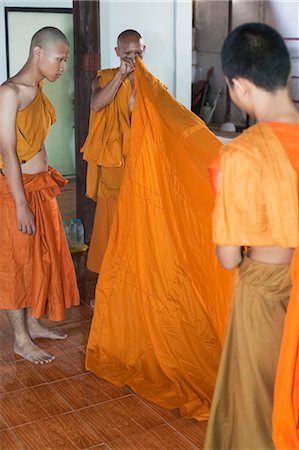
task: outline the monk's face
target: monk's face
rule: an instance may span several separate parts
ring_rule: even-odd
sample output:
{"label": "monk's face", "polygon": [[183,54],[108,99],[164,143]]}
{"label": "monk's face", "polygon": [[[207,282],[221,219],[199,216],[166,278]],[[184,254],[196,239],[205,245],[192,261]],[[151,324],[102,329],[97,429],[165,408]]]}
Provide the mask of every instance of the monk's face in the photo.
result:
{"label": "monk's face", "polygon": [[123,38],[119,43],[118,47],[115,48],[116,53],[120,60],[126,60],[124,61],[132,60],[134,64],[135,62],[137,57],[143,58],[145,47],[142,39],[138,39],[130,37],[126,37],[128,38]]}
{"label": "monk's face", "polygon": [[39,70],[41,71],[42,76],[52,82],[56,81],[63,74],[66,69],[66,65],[68,54],[69,49],[66,43],[62,41],[58,41],[56,42],[50,43],[46,46],[40,49],[37,65]]}

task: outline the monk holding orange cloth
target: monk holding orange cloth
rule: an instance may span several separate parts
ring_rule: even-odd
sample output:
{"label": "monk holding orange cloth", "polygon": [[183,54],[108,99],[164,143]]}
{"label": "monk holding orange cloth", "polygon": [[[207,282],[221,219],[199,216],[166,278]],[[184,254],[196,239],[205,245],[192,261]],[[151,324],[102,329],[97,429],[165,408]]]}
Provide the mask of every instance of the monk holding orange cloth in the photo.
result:
{"label": "monk holding orange cloth", "polygon": [[214,196],[207,177],[208,166],[218,154],[221,144],[200,119],[173,99],[163,85],[147,69],[138,57],[135,69],[136,98],[132,115],[131,145],[116,214],[113,222],[108,246],[102,263],[99,281],[96,288],[95,310],[87,348],[86,365],[87,369],[119,386],[128,385],[142,397],[168,409],[179,408],[183,415],[200,420],[207,420],[223,342],[231,294],[232,278],[217,262],[212,243],[212,214]]}
{"label": "monk holding orange cloth", "polygon": [[0,88],[0,230],[1,240],[0,263],[0,308],[6,309],[15,335],[14,349],[15,353],[34,363],[47,363],[55,359],[53,355],[40,348],[33,342],[33,338],[65,339],[65,333],[46,328],[37,320],[47,313],[49,320],[62,320],[64,316],[64,309],[80,303],[74,269],[63,229],[56,198],[60,191],[67,181],[57,172],[49,167],[44,142],[50,127],[55,120],[55,110],[42,90],[43,77],[52,82],[59,78],[65,70],[69,47],[67,39],[61,31],[52,27],[47,27],[38,31],[32,38],[29,57],[23,68],[14,76],[6,81]]}
{"label": "monk holding orange cloth", "polygon": [[145,50],[142,37],[136,30],[127,30],[118,35],[116,53],[120,60],[120,68],[99,70],[95,79],[92,84],[91,108],[89,130],[88,136],[82,149],[83,157],[88,163],[86,190],[86,195],[97,202],[96,210],[91,241],[87,261],[87,267],[94,272],[99,272],[108,241],[113,218],[122,181],[123,173],[130,144],[131,115],[133,107],[135,93],[134,82],[134,72],[135,60],[137,56],[142,58]]}
{"label": "monk holding orange cloth", "polygon": [[299,383],[299,281],[298,277],[299,257],[298,253],[299,235],[298,223],[299,137],[299,115],[288,94],[287,84],[290,72],[290,58],[283,39],[275,30],[265,24],[251,23],[236,28],[227,38],[222,48],[222,66],[231,97],[235,104],[258,122],[233,141],[222,148],[219,166],[212,164],[212,179],[216,180],[217,195],[214,213],[213,239],[217,245],[217,257],[227,270],[239,266],[239,279],[235,289],[232,308],[213,399],[205,446],[207,450],[249,450],[294,450],[299,448],[299,399],[298,395]]}

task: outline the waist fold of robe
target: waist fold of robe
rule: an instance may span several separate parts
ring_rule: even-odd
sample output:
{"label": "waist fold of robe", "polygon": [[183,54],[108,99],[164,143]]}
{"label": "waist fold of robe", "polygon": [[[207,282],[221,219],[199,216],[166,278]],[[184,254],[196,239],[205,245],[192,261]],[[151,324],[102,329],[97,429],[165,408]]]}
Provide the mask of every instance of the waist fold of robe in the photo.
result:
{"label": "waist fold of robe", "polygon": [[232,275],[222,269],[215,259],[211,231],[211,223],[214,195],[209,185],[207,174],[208,166],[218,153],[221,144],[200,119],[174,100],[160,82],[147,71],[142,62],[136,62],[135,80],[137,93],[132,117],[131,146],[126,165],[123,182],[108,245],[101,268],[99,280],[96,289],[95,309],[87,349],[86,368],[117,385],[128,385],[141,396],[166,408],[180,408],[183,414],[201,420],[207,419],[218,366],[225,330],[232,288]]}
{"label": "waist fold of robe", "polygon": [[34,214],[36,227],[35,235],[24,234],[17,229],[16,211],[14,199],[11,193],[5,176],[0,175],[0,229],[1,241],[0,264],[0,309],[11,309],[30,308],[31,316],[39,318],[46,314],[50,320],[64,320],[64,309],[80,303],[75,272],[62,224],[56,197],[67,182],[67,180],[51,167],[48,172],[43,172],[36,174],[23,174],[22,179],[29,206]]}

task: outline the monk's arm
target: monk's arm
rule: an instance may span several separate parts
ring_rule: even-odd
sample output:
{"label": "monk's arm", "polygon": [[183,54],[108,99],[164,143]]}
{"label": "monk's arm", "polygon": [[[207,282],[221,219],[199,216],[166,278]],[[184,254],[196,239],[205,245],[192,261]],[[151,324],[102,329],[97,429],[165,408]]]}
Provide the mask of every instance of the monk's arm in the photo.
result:
{"label": "monk's arm", "polygon": [[21,171],[16,151],[16,116],[18,108],[18,97],[15,89],[7,85],[5,85],[0,88],[0,149],[7,181],[16,204],[17,222],[18,229],[24,233],[33,234],[35,233],[35,228],[34,217],[29,207],[23,185]]}
{"label": "monk's arm", "polygon": [[92,111],[97,112],[102,110],[113,101],[123,81],[134,69],[134,63],[130,60],[123,60],[119,69],[113,79],[102,88],[99,85],[99,79],[95,78],[92,83],[91,90],[92,89],[90,106]]}
{"label": "monk's arm", "polygon": [[[230,246],[216,245],[216,254],[217,258],[220,263],[225,269],[230,270],[235,268],[241,263],[242,259],[242,248],[238,246]],[[220,185],[221,172],[219,170],[216,175],[216,189],[218,193]]]}

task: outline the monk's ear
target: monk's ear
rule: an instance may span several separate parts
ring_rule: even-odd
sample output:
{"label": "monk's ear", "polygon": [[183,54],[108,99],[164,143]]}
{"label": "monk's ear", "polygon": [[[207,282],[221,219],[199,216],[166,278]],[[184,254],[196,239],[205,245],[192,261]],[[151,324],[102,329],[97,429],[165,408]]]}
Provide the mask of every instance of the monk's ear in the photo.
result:
{"label": "monk's ear", "polygon": [[35,47],[33,47],[32,52],[32,53],[35,57],[39,58],[41,57],[42,51],[41,47],[37,46]]}
{"label": "monk's ear", "polygon": [[118,47],[115,47],[115,52],[118,57],[120,57],[120,51]]}
{"label": "monk's ear", "polygon": [[233,78],[230,83],[230,87],[235,91],[240,98],[242,98],[247,94],[249,85],[248,84],[248,80],[244,78],[240,77],[236,78]]}

